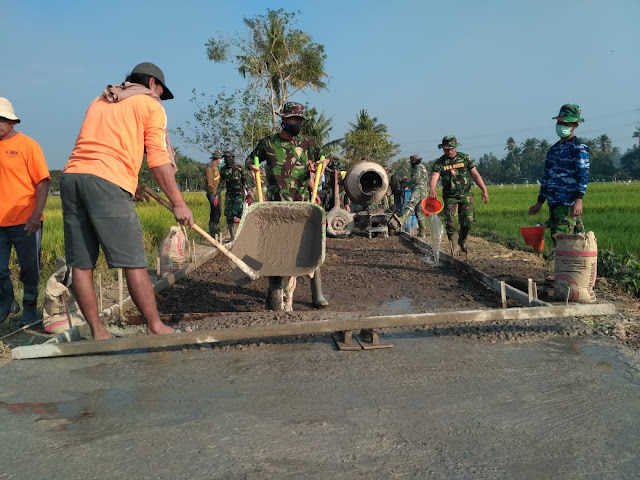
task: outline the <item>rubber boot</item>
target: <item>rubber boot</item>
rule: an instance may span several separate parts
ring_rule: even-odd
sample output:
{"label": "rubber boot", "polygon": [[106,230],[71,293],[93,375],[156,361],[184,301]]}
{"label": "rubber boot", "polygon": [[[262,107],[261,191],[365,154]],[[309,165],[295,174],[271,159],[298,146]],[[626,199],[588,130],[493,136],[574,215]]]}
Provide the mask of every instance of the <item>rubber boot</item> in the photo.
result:
{"label": "rubber boot", "polygon": [[209,234],[213,237],[215,238],[220,232],[220,231],[219,227],[217,223],[210,222],[209,225]]}
{"label": "rubber boot", "polygon": [[420,238],[425,238],[426,236],[426,220],[422,217],[418,219],[418,232],[417,236]]}
{"label": "rubber boot", "polygon": [[320,269],[318,268],[315,272],[313,277],[310,281],[312,301],[314,308],[324,308],[330,305],[327,299],[323,296]]}
{"label": "rubber boot", "polygon": [[403,227],[406,220],[410,217],[413,212],[411,209],[405,209],[404,213],[399,217],[395,214],[392,215],[390,224],[396,231],[398,233],[402,232]]}
{"label": "rubber boot", "polygon": [[268,285],[265,304],[266,310],[279,311],[284,311],[284,300],[283,302],[284,290],[283,277],[278,277],[274,276],[268,278]]}
{"label": "rubber boot", "polygon": [[17,309],[15,307],[17,304],[14,299],[13,285],[10,278],[5,278],[7,279],[0,280],[0,323],[6,320],[7,317],[19,311],[19,305],[16,312],[12,311]]}
{"label": "rubber boot", "polygon": [[29,287],[25,287],[24,291],[23,306],[23,313],[19,320],[16,321],[15,324],[20,327],[32,324],[37,320],[37,303],[38,291],[37,286],[35,288]]}
{"label": "rubber boot", "polygon": [[460,254],[460,249],[458,241],[459,240],[459,236],[458,232],[454,232],[449,239],[450,241],[451,246],[452,256],[456,256]]}
{"label": "rubber boot", "polygon": [[230,236],[230,240],[228,241],[234,241],[235,237],[234,236],[234,224],[232,223],[228,223],[227,226]]}
{"label": "rubber boot", "polygon": [[458,244],[462,252],[466,253],[468,252],[468,248],[467,247],[466,242],[469,232],[465,230],[461,229],[458,241]]}

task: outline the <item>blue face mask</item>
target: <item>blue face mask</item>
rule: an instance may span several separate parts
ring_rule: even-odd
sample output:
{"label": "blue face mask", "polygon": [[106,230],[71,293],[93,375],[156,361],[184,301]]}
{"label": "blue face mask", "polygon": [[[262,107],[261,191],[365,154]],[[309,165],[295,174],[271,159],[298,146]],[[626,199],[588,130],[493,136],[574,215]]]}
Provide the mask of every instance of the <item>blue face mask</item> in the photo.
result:
{"label": "blue face mask", "polygon": [[568,126],[560,125],[556,125],[556,132],[557,134],[560,138],[564,138],[568,137],[571,133],[572,127]]}

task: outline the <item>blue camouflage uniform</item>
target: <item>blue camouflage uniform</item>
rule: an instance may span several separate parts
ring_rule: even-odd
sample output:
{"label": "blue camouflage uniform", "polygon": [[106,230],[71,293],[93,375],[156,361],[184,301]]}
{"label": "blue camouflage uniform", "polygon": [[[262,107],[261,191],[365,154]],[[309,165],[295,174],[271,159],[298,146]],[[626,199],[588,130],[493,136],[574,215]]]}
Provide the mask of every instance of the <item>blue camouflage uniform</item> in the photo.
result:
{"label": "blue camouflage uniform", "polygon": [[583,232],[584,228],[581,217],[571,217],[570,212],[575,200],[583,198],[587,188],[590,162],[589,158],[590,150],[578,137],[574,137],[564,143],[559,141],[550,148],[547,154],[544,171],[538,198],[538,203],[548,202],[550,214],[549,219],[549,225],[552,237],[555,233],[578,233]]}

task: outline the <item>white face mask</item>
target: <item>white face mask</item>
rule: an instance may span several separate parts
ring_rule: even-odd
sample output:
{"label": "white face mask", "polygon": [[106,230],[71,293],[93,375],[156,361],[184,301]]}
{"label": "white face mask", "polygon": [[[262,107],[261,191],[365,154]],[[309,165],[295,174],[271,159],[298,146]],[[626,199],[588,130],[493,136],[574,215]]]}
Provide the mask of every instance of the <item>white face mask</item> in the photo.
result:
{"label": "white face mask", "polygon": [[568,126],[560,125],[556,125],[556,132],[557,134],[560,138],[564,138],[568,137],[571,133],[572,127]]}

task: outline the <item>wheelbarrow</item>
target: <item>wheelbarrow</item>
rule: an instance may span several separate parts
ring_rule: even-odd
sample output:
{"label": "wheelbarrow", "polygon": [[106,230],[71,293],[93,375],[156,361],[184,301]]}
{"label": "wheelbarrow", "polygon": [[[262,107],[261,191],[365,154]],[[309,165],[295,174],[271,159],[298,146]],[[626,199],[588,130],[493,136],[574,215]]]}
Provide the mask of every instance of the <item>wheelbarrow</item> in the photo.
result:
{"label": "wheelbarrow", "polygon": [[[289,201],[263,202],[260,174],[256,175],[256,184],[258,192],[258,202],[248,207],[241,219],[230,252],[259,276],[292,277],[311,275],[324,262],[326,242],[325,213],[323,208],[314,203],[320,172],[317,173],[311,202],[293,202]],[[231,263],[232,269],[230,276],[233,281],[240,285],[249,283],[252,279],[235,263]]]}

